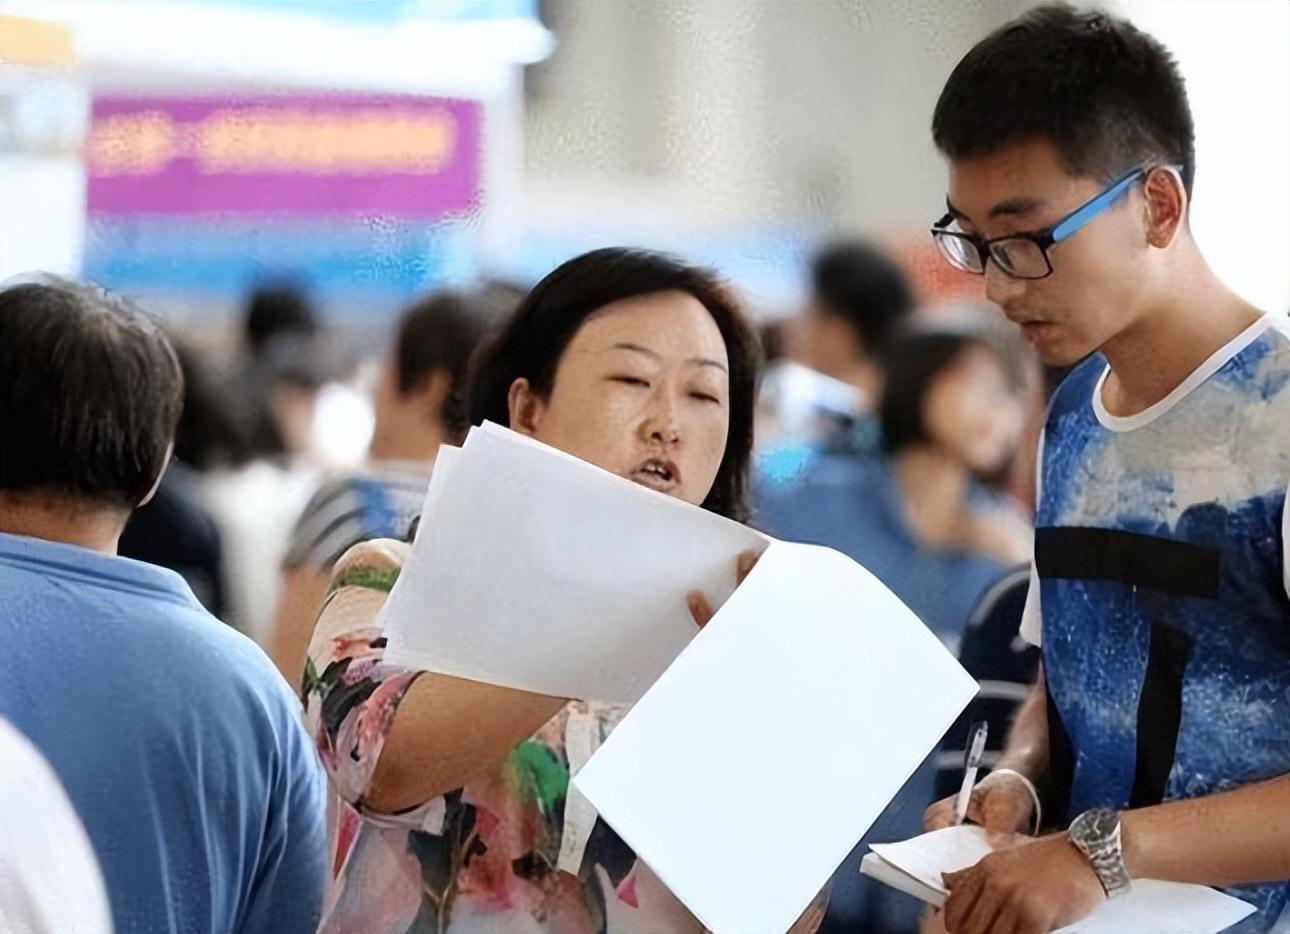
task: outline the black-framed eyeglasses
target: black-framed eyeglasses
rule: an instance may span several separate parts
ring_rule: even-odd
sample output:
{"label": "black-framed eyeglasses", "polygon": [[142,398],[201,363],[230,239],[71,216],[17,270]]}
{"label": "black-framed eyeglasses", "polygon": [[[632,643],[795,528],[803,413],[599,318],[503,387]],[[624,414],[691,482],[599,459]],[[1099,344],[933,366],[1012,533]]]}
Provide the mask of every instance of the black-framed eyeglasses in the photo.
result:
{"label": "black-framed eyeglasses", "polygon": [[987,240],[962,231],[949,229],[956,216],[949,212],[932,226],[931,233],[940,252],[952,266],[970,274],[984,275],[988,261],[993,260],[998,268],[1008,277],[1031,280],[1046,278],[1054,271],[1047,251],[1054,245],[1069,238],[1110,207],[1138,180],[1149,172],[1150,168],[1137,168],[1112,183],[1101,192],[1045,230],[1013,234]]}

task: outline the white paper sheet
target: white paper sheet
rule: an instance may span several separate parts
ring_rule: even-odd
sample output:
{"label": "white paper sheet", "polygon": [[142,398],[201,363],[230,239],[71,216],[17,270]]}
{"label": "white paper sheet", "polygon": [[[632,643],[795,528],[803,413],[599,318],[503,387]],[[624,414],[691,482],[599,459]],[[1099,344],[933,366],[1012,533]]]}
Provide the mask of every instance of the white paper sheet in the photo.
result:
{"label": "white paper sheet", "polygon": [[461,450],[443,449],[427,492],[424,512],[411,555],[382,613],[389,662],[555,696],[625,703],[635,702],[697,633],[684,598],[691,590],[703,590],[718,607],[734,590],[736,559],[741,550],[763,550],[770,539],[737,523],[640,486],[496,425],[472,430]]}
{"label": "white paper sheet", "polygon": [[607,821],[698,918],[716,933],[787,930],[976,692],[976,684],[913,613],[864,569],[836,551],[775,541],[734,596],[633,709],[573,781]]}
{"label": "white paper sheet", "polygon": [[[1214,934],[1235,924],[1256,910],[1247,903],[1207,887],[1151,880],[1137,880],[1129,893],[1103,903],[1089,918],[1060,929],[1057,934]],[[898,843],[872,845],[871,849],[887,862],[945,894],[941,874],[971,867],[991,851],[983,832],[979,827],[963,826],[943,829]]]}

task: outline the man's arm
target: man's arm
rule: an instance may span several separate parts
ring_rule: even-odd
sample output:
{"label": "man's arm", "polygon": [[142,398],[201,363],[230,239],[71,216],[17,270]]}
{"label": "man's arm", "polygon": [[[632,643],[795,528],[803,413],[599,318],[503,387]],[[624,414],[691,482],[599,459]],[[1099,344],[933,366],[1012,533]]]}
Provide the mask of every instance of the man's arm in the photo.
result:
{"label": "man's arm", "polygon": [[1290,774],[1223,793],[1124,812],[1121,816],[1125,863],[1131,877],[1224,886],[1290,879]]}
{"label": "man's arm", "polygon": [[1014,770],[1036,783],[1044,778],[1048,770],[1049,746],[1047,715],[1047,693],[1045,676],[1041,662],[1034,685],[1019,709],[1010,731],[1004,752],[996,768],[1005,768]]}

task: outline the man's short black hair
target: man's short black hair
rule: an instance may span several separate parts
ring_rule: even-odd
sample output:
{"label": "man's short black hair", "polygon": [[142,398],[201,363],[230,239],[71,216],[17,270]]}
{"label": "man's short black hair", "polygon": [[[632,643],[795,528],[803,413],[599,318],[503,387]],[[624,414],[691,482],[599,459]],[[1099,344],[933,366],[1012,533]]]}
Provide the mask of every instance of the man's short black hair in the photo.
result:
{"label": "man's short black hair", "polygon": [[812,262],[812,286],[819,310],[845,320],[856,333],[867,352],[877,352],[892,331],[915,306],[914,294],[903,271],[882,251],[868,243],[847,241],[827,245]]}
{"label": "man's short black hair", "polygon": [[125,301],[90,288],[51,279],[0,289],[0,491],[47,494],[97,507],[132,509],[149,493],[165,465],[182,405],[182,374],[172,346],[157,323]]}
{"label": "man's short black hair", "polygon": [[303,289],[290,283],[276,283],[259,286],[251,295],[247,304],[243,326],[247,350],[254,357],[260,357],[277,341],[287,337],[305,341],[315,337],[323,331],[323,322],[316,309]]}
{"label": "man's short black hair", "polygon": [[1174,57],[1162,43],[1124,20],[1099,11],[1082,11],[1063,3],[1034,8],[996,30],[970,50],[951,73],[936,106],[931,127],[935,144],[951,160],[975,158],[1035,137],[1051,140],[1072,174],[1107,181],[1142,165],[1157,164],[1180,165],[1183,182],[1190,194],[1195,171],[1194,130],[1184,82]]}

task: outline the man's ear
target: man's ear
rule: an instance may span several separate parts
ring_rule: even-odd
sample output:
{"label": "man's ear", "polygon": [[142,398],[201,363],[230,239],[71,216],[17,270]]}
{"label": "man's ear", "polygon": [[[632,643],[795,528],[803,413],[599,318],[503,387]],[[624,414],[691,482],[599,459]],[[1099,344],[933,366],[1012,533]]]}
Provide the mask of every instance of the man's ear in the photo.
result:
{"label": "man's ear", "polygon": [[1160,249],[1166,249],[1174,243],[1177,237],[1185,228],[1189,198],[1179,172],[1174,168],[1161,166],[1150,171],[1144,181],[1144,193],[1147,241],[1150,246]]}

